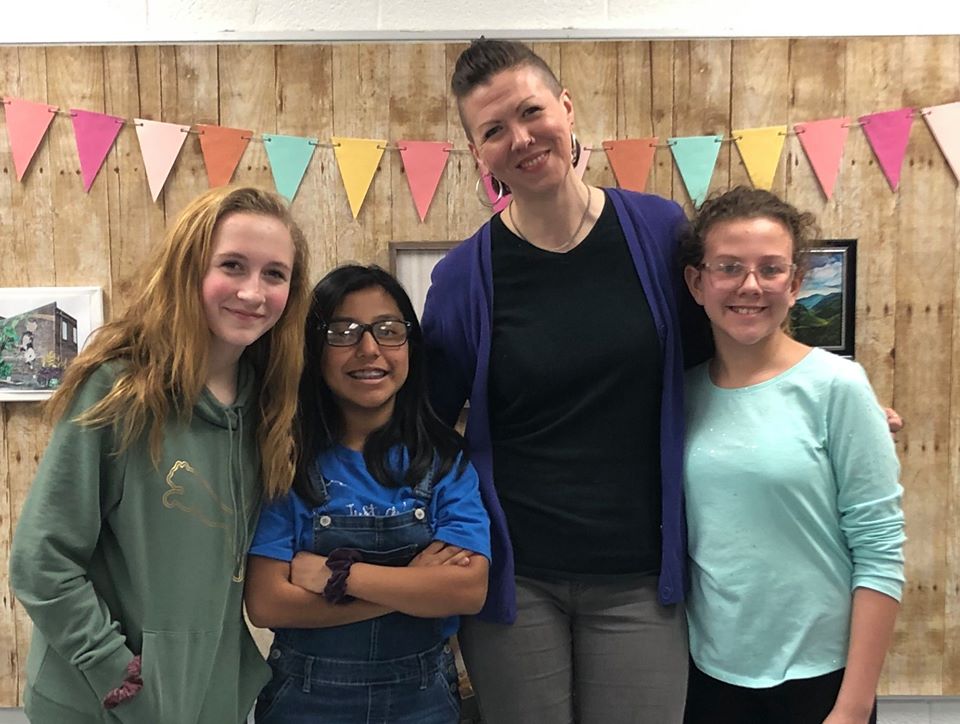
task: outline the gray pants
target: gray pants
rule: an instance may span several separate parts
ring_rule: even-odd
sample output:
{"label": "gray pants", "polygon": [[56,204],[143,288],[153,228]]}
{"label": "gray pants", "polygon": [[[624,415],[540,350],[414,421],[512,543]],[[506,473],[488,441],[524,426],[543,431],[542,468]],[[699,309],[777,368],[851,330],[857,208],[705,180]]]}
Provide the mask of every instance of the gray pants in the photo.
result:
{"label": "gray pants", "polygon": [[657,602],[655,577],[633,578],[623,582],[595,584],[545,582],[517,576],[518,619],[513,626],[489,623],[473,617],[463,617],[459,638],[466,667],[477,696],[484,724],[677,724],[682,721],[688,670],[687,628],[682,606],[663,607]]}

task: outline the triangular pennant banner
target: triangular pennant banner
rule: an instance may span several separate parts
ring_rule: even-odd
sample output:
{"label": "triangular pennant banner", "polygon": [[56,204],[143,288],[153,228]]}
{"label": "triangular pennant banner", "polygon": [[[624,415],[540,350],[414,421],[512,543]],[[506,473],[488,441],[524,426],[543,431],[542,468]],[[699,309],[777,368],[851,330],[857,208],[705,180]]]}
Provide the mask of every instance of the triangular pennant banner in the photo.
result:
{"label": "triangular pennant banner", "polygon": [[510,193],[498,193],[501,187],[494,188],[491,174],[481,172],[482,184],[487,197],[490,204],[492,204],[491,213],[495,214],[500,212],[508,206],[512,198]]}
{"label": "triangular pennant banner", "polygon": [[734,130],[733,134],[737,147],[754,188],[768,190],[772,188],[774,178],[780,159],[786,135],[786,125]]}
{"label": "triangular pennant banner", "polygon": [[292,202],[298,190],[318,142],[316,138],[268,134],[262,134],[265,147],[277,191],[289,201]]}
{"label": "triangular pennant banner", "polygon": [[850,120],[848,116],[794,124],[794,128],[801,144],[827,200],[832,198],[840,167],[843,150],[848,136]]}
{"label": "triangular pennant banner", "polygon": [[863,129],[893,192],[898,189],[903,160],[905,155],[913,119],[913,108],[906,107],[900,109],[861,116],[859,120],[863,125]]}
{"label": "triangular pennant banner", "polygon": [[253,134],[250,130],[223,127],[212,125],[201,124],[196,126],[199,134],[200,145],[206,168],[210,187],[217,187],[229,184],[243,154]]}
{"label": "triangular pennant banner", "polygon": [[582,179],[588,163],[592,150],[591,148],[585,146],[581,146],[580,155],[574,168],[575,172],[577,173],[578,177]]}
{"label": "triangular pennant banner", "polygon": [[937,106],[924,108],[923,113],[930,130],[941,149],[955,177],[960,182],[960,101]]}
{"label": "triangular pennant banner", "polygon": [[388,141],[384,139],[364,139],[340,137],[333,137],[334,150],[353,216],[356,220]]}
{"label": "triangular pennant banner", "polygon": [[682,178],[692,201],[698,207],[702,204],[706,196],[719,152],[722,139],[721,135],[710,135],[706,136],[678,137],[669,139],[669,143]]}
{"label": "triangular pennant banner", "polygon": [[423,222],[435,193],[453,145],[447,142],[439,142],[401,140],[397,141],[408,184],[421,222]]}
{"label": "triangular pennant banner", "polygon": [[78,109],[71,109],[72,120],[81,168],[84,190],[88,192],[118,134],[125,122],[124,118]]}
{"label": "triangular pennant banner", "polygon": [[650,138],[617,140],[608,140],[603,142],[603,146],[618,184],[622,188],[639,192],[644,192],[656,151],[657,137]]}
{"label": "triangular pennant banner", "polygon": [[156,201],[185,141],[190,127],[182,125],[136,118],[135,124],[149,186],[153,200]]}
{"label": "triangular pennant banner", "polygon": [[4,98],[7,132],[13,158],[17,181],[21,181],[32,159],[53,119],[57,108],[47,104],[34,102],[13,98]]}

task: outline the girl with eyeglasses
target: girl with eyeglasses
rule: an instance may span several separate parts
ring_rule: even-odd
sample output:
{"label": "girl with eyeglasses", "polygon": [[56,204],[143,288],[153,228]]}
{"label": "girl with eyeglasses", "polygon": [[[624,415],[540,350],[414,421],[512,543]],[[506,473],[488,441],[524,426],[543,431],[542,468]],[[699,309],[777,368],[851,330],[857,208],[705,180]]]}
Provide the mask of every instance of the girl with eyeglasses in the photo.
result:
{"label": "girl with eyeglasses", "polygon": [[489,550],[489,521],[479,497],[477,474],[464,457],[462,436],[438,420],[428,403],[422,335],[412,304],[400,284],[381,268],[348,265],[332,271],[316,285],[307,324],[305,369],[300,388],[297,471],[292,493],[272,502],[262,513],[250,553],[246,605],[252,623],[276,631],[268,659],[273,676],[257,703],[256,722],[455,724],[459,719],[458,675],[447,640],[458,628],[458,615],[479,611],[486,596]]}
{"label": "girl with eyeglasses", "polygon": [[789,312],[796,302],[814,219],[766,191],[739,187],[705,203],[681,243],[681,259],[688,288],[710,319],[717,351],[713,359],[687,372],[685,483],[691,587],[687,605],[691,659],[686,724],[745,724],[764,721],[785,724],[863,724],[876,721],[875,690],[892,634],[903,585],[903,521],[898,463],[886,420],[860,365],[792,339],[784,329]]}

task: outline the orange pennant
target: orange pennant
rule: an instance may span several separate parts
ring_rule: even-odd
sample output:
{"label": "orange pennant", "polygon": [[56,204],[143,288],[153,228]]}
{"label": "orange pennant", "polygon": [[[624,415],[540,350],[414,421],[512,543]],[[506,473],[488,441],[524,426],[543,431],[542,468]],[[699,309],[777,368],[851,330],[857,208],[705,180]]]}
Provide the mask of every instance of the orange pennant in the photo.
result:
{"label": "orange pennant", "polygon": [[3,104],[6,109],[6,119],[7,131],[15,168],[17,180],[21,181],[53,118],[57,109],[47,104],[34,102],[13,98],[3,98]]}
{"label": "orange pennant", "polygon": [[229,184],[243,154],[253,134],[250,130],[223,127],[212,125],[201,124],[196,126],[199,133],[200,144],[207,172],[210,187],[217,187]]}
{"label": "orange pennant", "polygon": [[658,139],[656,136],[651,138],[616,140],[603,141],[603,146],[618,183],[621,188],[640,192],[644,192],[652,165]]}
{"label": "orange pennant", "polygon": [[397,140],[408,184],[421,222],[423,222],[435,193],[452,147],[452,143],[423,141]]}
{"label": "orange pennant", "polygon": [[798,135],[799,140],[819,182],[827,200],[831,199],[840,167],[842,154],[849,131],[850,117],[842,117],[795,124],[794,128]]}

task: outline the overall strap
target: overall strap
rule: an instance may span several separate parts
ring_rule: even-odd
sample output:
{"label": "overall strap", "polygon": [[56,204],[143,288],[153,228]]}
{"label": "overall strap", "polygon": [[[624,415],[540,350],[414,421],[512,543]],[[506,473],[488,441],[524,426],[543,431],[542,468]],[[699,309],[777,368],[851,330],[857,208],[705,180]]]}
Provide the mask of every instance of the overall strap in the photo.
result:
{"label": "overall strap", "polygon": [[323,506],[328,502],[330,495],[327,481],[320,468],[319,455],[308,469],[308,478],[311,485],[315,492],[318,506]]}
{"label": "overall strap", "polygon": [[435,455],[433,461],[427,472],[418,484],[413,489],[414,493],[417,498],[425,503],[429,502],[432,497],[438,461]]}

